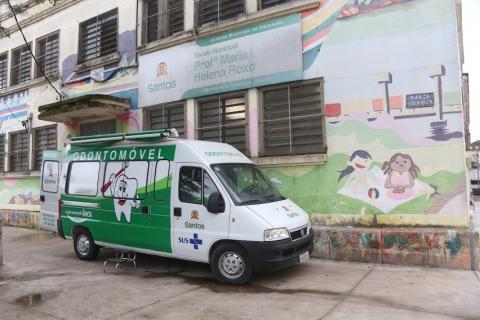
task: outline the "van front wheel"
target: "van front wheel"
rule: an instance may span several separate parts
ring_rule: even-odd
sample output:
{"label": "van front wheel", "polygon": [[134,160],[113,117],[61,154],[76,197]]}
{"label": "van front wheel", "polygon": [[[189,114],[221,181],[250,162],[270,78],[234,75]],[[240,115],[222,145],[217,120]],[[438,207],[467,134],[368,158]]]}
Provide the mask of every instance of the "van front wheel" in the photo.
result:
{"label": "van front wheel", "polygon": [[238,285],[247,283],[251,279],[253,272],[253,265],[247,252],[241,247],[235,244],[222,244],[216,248],[212,255],[211,264],[211,268],[218,281],[222,283]]}
{"label": "van front wheel", "polygon": [[73,242],[74,246],[74,250],[76,254],[79,259],[88,261],[96,259],[98,254],[99,250],[98,246],[94,243],[93,239],[88,231],[85,230],[81,230],[77,232],[76,231]]}

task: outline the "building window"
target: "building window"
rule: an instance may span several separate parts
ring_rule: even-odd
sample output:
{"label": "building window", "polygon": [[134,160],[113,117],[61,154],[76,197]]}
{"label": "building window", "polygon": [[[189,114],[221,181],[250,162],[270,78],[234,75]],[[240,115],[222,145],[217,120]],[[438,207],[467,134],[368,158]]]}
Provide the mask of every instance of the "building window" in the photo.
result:
{"label": "building window", "polygon": [[116,122],[113,118],[113,120],[109,120],[80,124],[80,136],[87,136],[105,134],[111,134],[116,133]]}
{"label": "building window", "polygon": [[258,6],[259,10],[268,8],[282,4],[295,1],[296,0],[258,0]]}
{"label": "building window", "polygon": [[245,13],[245,0],[197,0],[196,5],[197,14],[196,16],[198,20],[196,24],[200,26],[204,25],[230,19]]}
{"label": "building window", "polygon": [[232,145],[242,152],[246,152],[247,148],[246,139],[247,122],[246,121],[246,103],[245,92],[238,93],[212,96],[198,100],[198,119],[199,123],[198,128],[198,138],[201,140],[213,141],[227,143]]}
{"label": "building window", "polygon": [[178,132],[181,137],[184,137],[185,133],[185,123],[184,125],[185,118],[184,111],[185,113],[184,102],[180,101],[175,103],[167,104],[152,108],[146,109],[146,127],[150,130],[155,130],[167,128],[175,128]]}
{"label": "building window", "polygon": [[54,74],[58,72],[59,52],[59,37],[58,32],[53,34],[49,35],[37,40],[36,47],[36,59],[38,63],[35,71],[35,77],[42,77],[44,73],[46,75],[50,75]]}
{"label": "building window", "polygon": [[117,48],[117,43],[118,25],[117,21],[118,17],[118,10],[114,9],[110,11],[85,21],[80,24],[79,33],[79,63],[80,63],[116,52]]}
{"label": "building window", "polygon": [[9,54],[5,53],[1,55],[0,56],[0,90],[2,90],[6,88],[7,86],[8,66],[8,55]]}
{"label": "building window", "polygon": [[1,135],[0,136],[0,172],[4,172],[5,170],[5,135],[3,134]]}
{"label": "building window", "polygon": [[263,105],[261,127],[263,134],[263,142],[262,155],[272,156],[302,154],[323,153],[326,151],[324,136],[323,90],[323,83],[320,79],[313,81],[305,81],[287,84],[263,89]]}
{"label": "building window", "polygon": [[24,83],[31,79],[31,57],[30,52],[28,46],[31,44],[28,44],[13,50],[12,52],[11,67],[11,86],[16,85]]}
{"label": "building window", "polygon": [[181,32],[184,30],[184,1],[172,0],[145,0],[143,19],[144,30],[143,39],[143,43],[149,43],[153,41],[168,37]]}
{"label": "building window", "polygon": [[15,172],[25,172],[29,170],[29,133],[25,131],[21,131],[19,132],[11,133],[9,137],[9,144],[10,148],[9,153],[9,170]]}
{"label": "building window", "polygon": [[33,142],[33,170],[38,172],[41,168],[42,164],[42,159],[43,151],[48,150],[57,150],[57,128],[55,124],[54,126],[50,126],[41,128],[34,129]]}

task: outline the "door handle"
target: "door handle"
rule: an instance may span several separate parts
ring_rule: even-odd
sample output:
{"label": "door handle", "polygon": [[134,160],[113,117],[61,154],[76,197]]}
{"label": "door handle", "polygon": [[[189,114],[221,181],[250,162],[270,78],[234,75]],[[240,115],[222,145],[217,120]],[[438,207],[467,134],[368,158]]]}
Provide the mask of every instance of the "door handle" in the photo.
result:
{"label": "door handle", "polygon": [[176,207],[175,209],[174,207],[174,216],[177,217],[181,217],[182,213],[182,211],[180,207]]}
{"label": "door handle", "polygon": [[142,206],[141,210],[142,214],[148,214],[149,212],[149,207],[147,206]]}
{"label": "door handle", "polygon": [[40,195],[40,200],[41,202],[45,202],[45,196],[44,195]]}

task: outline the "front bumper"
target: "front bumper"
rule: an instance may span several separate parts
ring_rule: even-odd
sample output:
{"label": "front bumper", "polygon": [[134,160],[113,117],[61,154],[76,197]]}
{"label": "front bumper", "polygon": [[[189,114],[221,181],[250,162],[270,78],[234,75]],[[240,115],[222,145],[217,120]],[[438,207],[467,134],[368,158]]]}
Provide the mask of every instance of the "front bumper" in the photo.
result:
{"label": "front bumper", "polygon": [[261,241],[240,241],[240,243],[248,252],[252,260],[255,270],[259,271],[281,269],[298,263],[300,255],[308,251],[311,253],[313,249],[313,236],[314,238],[313,230],[310,228],[308,235],[296,240],[287,239],[278,241],[267,242]]}

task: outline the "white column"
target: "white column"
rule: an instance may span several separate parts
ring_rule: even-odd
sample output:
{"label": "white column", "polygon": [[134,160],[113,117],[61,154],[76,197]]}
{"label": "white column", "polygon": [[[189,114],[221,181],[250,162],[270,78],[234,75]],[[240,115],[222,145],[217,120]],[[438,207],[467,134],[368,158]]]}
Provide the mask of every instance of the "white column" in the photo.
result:
{"label": "white column", "polygon": [[185,108],[185,112],[186,138],[189,139],[195,139],[196,135],[195,132],[196,128],[195,113],[195,100],[193,99],[189,99],[186,101]]}
{"label": "white column", "polygon": [[184,31],[189,31],[194,29],[195,23],[195,9],[194,0],[184,0]]}
{"label": "white column", "polygon": [[248,104],[248,140],[250,153],[250,157],[254,158],[258,157],[259,151],[259,105],[259,93],[258,89],[254,88],[248,90],[247,96]]}
{"label": "white column", "polygon": [[245,0],[246,12],[247,14],[251,14],[252,13],[257,12],[257,8],[258,8],[257,4],[257,0]]}

